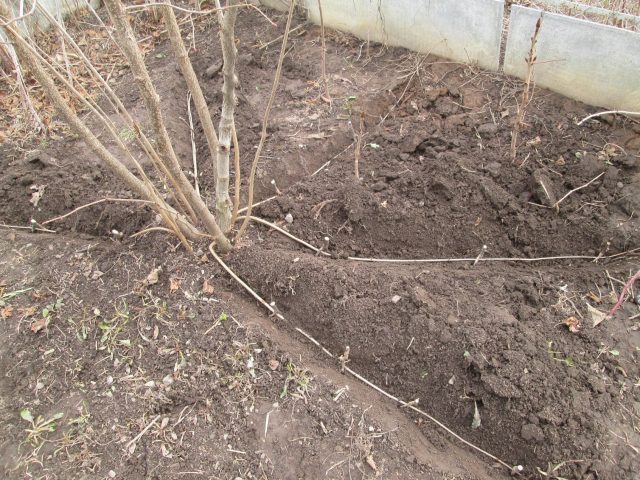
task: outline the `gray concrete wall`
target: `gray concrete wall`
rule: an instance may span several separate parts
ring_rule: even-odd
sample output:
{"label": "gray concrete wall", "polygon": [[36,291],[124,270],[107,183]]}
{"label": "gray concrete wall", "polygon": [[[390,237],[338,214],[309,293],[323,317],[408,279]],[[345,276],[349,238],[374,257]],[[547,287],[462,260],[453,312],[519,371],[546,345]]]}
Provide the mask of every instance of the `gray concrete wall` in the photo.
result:
{"label": "gray concrete wall", "polygon": [[[613,109],[640,111],[640,34],[617,28],[557,14],[544,13],[542,25],[538,38],[537,61],[534,71],[534,80],[536,84],[590,104]],[[504,73],[523,79],[526,75],[527,66],[525,60],[530,47],[535,24],[542,11],[513,5],[511,13],[504,63]]]}

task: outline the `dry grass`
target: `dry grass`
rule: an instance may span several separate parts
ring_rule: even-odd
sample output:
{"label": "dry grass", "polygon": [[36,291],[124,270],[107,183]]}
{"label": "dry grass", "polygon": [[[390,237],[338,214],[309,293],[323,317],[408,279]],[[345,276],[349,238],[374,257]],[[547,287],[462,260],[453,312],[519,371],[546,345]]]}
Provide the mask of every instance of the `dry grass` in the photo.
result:
{"label": "dry grass", "polygon": [[[614,26],[638,32],[640,29],[640,19],[635,21],[627,19],[616,18],[615,14],[613,15],[604,15],[596,13],[592,11],[581,9],[571,5],[559,6],[550,4],[545,0],[516,0],[515,3],[526,6],[543,9],[550,12],[562,14],[595,22]],[[592,7],[600,8],[628,15],[640,16],[640,2],[637,0],[572,0],[576,3]]]}

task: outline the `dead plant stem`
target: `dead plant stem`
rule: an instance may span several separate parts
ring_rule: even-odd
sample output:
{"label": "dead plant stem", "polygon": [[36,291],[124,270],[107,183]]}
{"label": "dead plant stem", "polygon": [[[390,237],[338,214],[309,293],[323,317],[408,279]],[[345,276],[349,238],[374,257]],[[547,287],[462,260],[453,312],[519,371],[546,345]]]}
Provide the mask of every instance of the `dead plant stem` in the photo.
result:
{"label": "dead plant stem", "polygon": [[322,75],[325,91],[326,99],[329,104],[331,104],[332,100],[330,95],[328,79],[326,69],[326,54],[325,31],[324,19],[323,15],[322,2],[321,0],[317,0],[320,21],[321,31],[321,42],[322,64],[321,66],[322,70]]}
{"label": "dead plant stem", "polygon": [[527,73],[521,100],[520,104],[517,108],[517,117],[513,126],[512,133],[510,153],[512,161],[515,161],[517,152],[518,138],[520,132],[525,126],[525,119],[527,110],[532,98],[531,87],[533,76],[534,67],[536,62],[536,46],[542,22],[542,14],[538,19],[536,23],[533,35],[531,38],[531,43],[527,58]]}
{"label": "dead plant stem", "polygon": [[258,162],[267,137],[267,129],[270,112],[273,104],[279,83],[289,35],[294,8],[297,2],[295,0],[291,0],[290,3],[286,25],[275,75],[270,96],[267,104],[262,122],[262,126],[261,137],[253,160],[249,177],[248,199],[247,206],[248,204],[247,215],[242,224],[235,239],[236,244],[239,241],[246,230],[250,218],[253,205],[255,178]]}

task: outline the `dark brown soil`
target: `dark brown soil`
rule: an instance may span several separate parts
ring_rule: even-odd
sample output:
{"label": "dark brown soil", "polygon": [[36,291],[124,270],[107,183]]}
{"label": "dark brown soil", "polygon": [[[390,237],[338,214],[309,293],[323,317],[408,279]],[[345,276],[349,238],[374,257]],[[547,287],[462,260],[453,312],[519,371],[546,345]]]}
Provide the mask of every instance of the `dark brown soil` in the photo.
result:
{"label": "dark brown soil", "polygon": [[[264,226],[253,225],[242,245],[227,258],[233,269],[286,317],[273,328],[242,300],[243,292],[215,265],[195,263],[156,233],[137,242],[105,240],[112,228],[130,234],[157,221],[138,204],[99,204],[51,225],[61,231],[57,236],[7,233],[1,243],[4,293],[28,286],[34,289],[11,300],[12,313],[2,321],[2,360],[7,366],[2,386],[3,455],[16,479],[25,473],[102,479],[112,470],[121,478],[323,478],[370,478],[378,474],[385,478],[496,478],[506,473],[462,447],[426,419],[389,406],[385,399],[336,372],[313,344],[299,345],[295,328],[304,329],[337,356],[350,346],[350,367],[406,402],[419,398],[421,407],[465,438],[511,465],[523,464],[525,478],[634,478],[639,470],[640,424],[638,307],[629,301],[615,317],[593,328],[587,304],[608,312],[622,284],[640,266],[633,254],[593,262],[583,259],[524,262],[389,264],[355,262],[346,256],[409,259],[471,257],[513,257],[572,255],[612,255],[639,247],[640,124],[610,117],[575,125],[594,108],[536,89],[515,161],[509,155],[511,127],[522,86],[512,79],[430,57],[425,58],[329,32],[327,58],[331,103],[323,99],[318,28],[306,25],[295,31],[270,126],[270,137],[259,168],[259,200],[283,191],[255,213],[330,253],[330,258],[312,253]],[[65,137],[37,146],[44,154],[31,155],[5,144],[0,162],[0,221],[25,226],[32,217],[41,222],[99,198],[128,196],[78,141]],[[278,29],[255,13],[241,17],[240,96],[237,121],[244,172],[252,160],[278,48],[277,41],[284,19],[274,14]],[[187,170],[192,162],[184,85],[164,44],[148,56],[176,146]],[[89,422],[66,424],[32,457],[18,413],[24,407],[47,418],[62,410],[68,419],[89,412]],[[193,58],[217,122],[221,80],[203,73],[220,57],[214,33],[204,25]],[[34,334],[29,325],[58,297],[65,301],[47,329]],[[211,199],[206,143],[196,132],[203,194]],[[312,390],[281,396],[290,363],[309,372],[292,368],[300,387],[310,375]],[[102,322],[126,316],[111,351],[104,349]],[[125,71],[119,84],[128,106],[143,114]],[[363,118],[359,181],[353,175],[356,138]],[[158,415],[158,419],[130,454],[125,445]],[[145,288],[141,283],[155,266],[162,266],[159,283]],[[46,186],[37,207],[29,203],[33,187]],[[349,401],[332,401],[342,386],[349,385]],[[570,332],[564,322],[574,316],[582,323],[578,332]],[[223,311],[235,315],[208,332]],[[482,425],[472,429],[476,406]],[[202,292],[205,277],[216,293]],[[261,327],[244,328],[249,318]],[[591,184],[552,204],[597,177]]]}

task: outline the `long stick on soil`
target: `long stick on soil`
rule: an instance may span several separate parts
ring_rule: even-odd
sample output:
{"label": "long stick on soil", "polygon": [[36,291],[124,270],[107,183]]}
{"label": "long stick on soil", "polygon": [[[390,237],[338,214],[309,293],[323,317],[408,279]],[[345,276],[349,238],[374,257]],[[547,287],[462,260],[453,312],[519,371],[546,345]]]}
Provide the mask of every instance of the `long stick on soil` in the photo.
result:
{"label": "long stick on soil", "polygon": [[[634,253],[640,251],[640,247],[629,251],[607,256],[567,255],[528,258],[524,257],[484,257],[480,256],[468,258],[451,258],[429,259],[395,259],[352,257],[346,257],[347,260],[370,263],[420,264],[423,263],[464,263],[466,262],[476,264],[480,262],[523,262],[528,263],[545,261],[568,260],[587,260],[592,261],[602,259],[610,259]],[[326,252],[295,236],[271,222],[258,217],[252,216],[251,220],[255,221],[271,228],[311,250],[326,257],[331,257],[330,253]]]}
{"label": "long stick on soil", "polygon": [[518,137],[519,133],[525,126],[525,118],[527,109],[531,101],[531,95],[530,91],[536,57],[536,45],[542,22],[542,14],[536,22],[535,29],[531,41],[530,49],[526,60],[527,64],[527,74],[521,101],[520,105],[518,106],[517,117],[513,126],[510,153],[512,161],[515,161],[517,150]]}
{"label": "long stick on soil", "polygon": [[[403,406],[411,409],[429,420],[455,438],[459,441],[480,453],[497,462],[513,472],[522,470],[521,466],[512,466],[461,437],[435,418],[408,402],[401,400],[383,389],[348,367],[344,365],[344,371],[348,372],[357,379],[393,401]],[[285,317],[272,306],[268,303],[245,282],[237,275],[226,264],[216,253],[211,244],[209,247],[210,252],[214,258],[227,273],[243,287],[246,291],[280,320],[286,321]],[[312,337],[299,328],[295,327],[297,331],[313,342],[316,345],[321,348],[324,353],[331,358],[337,358],[333,354]]]}
{"label": "long stick on soil", "polygon": [[263,118],[261,137],[253,160],[249,177],[249,185],[247,206],[248,204],[247,214],[235,238],[236,243],[240,240],[246,229],[250,218],[253,205],[255,178],[256,172],[262,149],[266,140],[268,122],[270,113],[275,97],[279,83],[290,30],[291,23],[296,2],[295,0],[291,0],[288,13],[287,21],[283,38],[279,57],[271,92]]}

